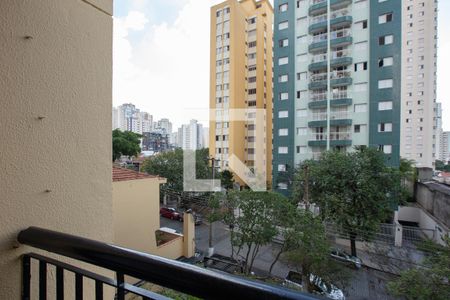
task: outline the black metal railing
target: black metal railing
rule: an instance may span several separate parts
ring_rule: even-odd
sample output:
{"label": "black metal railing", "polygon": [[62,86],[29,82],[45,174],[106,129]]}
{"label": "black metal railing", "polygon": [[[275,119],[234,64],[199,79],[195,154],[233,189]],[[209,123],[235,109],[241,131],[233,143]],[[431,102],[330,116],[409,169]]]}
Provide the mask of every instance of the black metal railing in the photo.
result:
{"label": "black metal railing", "polygon": [[[95,299],[103,299],[103,290],[105,285],[115,287],[117,300],[125,300],[125,293],[131,293],[145,299],[169,299],[169,298],[127,283],[124,279],[126,275],[187,294],[206,299],[295,299],[312,300],[317,298],[313,296],[290,290],[226,274],[218,273],[180,262],[116,246],[93,240],[49,230],[35,227],[31,227],[19,233],[18,239],[20,243],[87,263],[115,272],[115,279],[110,278],[39,254],[31,253],[23,255],[23,274],[22,299],[31,299],[31,276],[38,276],[38,287],[39,299],[46,299],[48,294],[47,271],[49,265],[56,267],[56,295],[58,300],[64,298],[64,278],[67,271],[75,274],[75,299],[83,299],[83,279],[89,279],[95,281]],[[39,264],[39,271],[34,275],[31,260],[37,260]]]}

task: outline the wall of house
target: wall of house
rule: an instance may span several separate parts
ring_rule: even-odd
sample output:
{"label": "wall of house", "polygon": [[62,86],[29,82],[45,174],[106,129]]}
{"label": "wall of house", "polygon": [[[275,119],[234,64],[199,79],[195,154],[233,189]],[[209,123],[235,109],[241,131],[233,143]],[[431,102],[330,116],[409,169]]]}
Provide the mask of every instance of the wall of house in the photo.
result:
{"label": "wall of house", "polygon": [[0,119],[0,190],[2,195],[0,199],[0,299],[20,299],[21,283],[20,254],[37,250],[25,246],[17,247],[16,238],[20,231],[30,226],[38,226],[108,242],[112,241],[111,158],[112,49],[112,0],[48,0],[32,1],[2,0],[0,4]]}
{"label": "wall of house", "polygon": [[[438,189],[440,184],[436,183],[430,184],[419,183],[417,184],[416,195],[416,201],[428,212],[448,228],[450,228],[450,192],[444,193],[442,190]],[[442,186],[442,189],[448,189],[448,187]]]}
{"label": "wall of house", "polygon": [[153,253],[157,250],[155,231],[160,228],[159,205],[159,188],[160,180],[157,178],[113,182],[113,205],[114,227],[114,243],[121,246],[148,253]]}

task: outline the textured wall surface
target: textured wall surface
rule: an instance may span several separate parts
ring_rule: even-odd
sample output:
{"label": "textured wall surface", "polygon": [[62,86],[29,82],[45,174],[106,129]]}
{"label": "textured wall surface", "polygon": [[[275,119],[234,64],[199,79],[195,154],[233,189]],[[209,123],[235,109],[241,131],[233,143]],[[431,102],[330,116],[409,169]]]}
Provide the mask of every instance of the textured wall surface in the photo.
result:
{"label": "textured wall surface", "polygon": [[20,299],[20,253],[36,250],[23,246],[14,249],[15,240],[19,231],[30,226],[38,226],[104,241],[112,241],[111,159],[112,48],[112,0],[43,0],[37,1],[15,0],[1,0],[0,5],[0,187],[1,194],[0,231],[0,299]]}
{"label": "textured wall surface", "polygon": [[450,228],[450,188],[438,183],[418,183],[416,193],[416,201],[422,205],[425,209],[448,228]]}

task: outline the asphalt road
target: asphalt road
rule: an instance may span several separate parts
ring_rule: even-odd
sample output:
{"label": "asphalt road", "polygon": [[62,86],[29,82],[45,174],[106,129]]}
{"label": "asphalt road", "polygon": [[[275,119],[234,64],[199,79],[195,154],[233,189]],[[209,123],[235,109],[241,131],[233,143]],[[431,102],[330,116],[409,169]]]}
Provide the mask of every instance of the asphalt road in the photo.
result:
{"label": "asphalt road", "polygon": [[[358,270],[351,270],[353,276],[351,281],[344,291],[346,295],[346,300],[391,300],[396,299],[389,295],[386,290],[386,283],[393,279],[393,276],[386,273],[371,269],[365,268]],[[227,226],[220,222],[213,223],[213,243],[216,253],[227,256],[231,255],[229,236],[229,232]],[[260,270],[267,271],[274,258],[274,248],[271,246],[262,247],[255,261],[255,271]],[[206,253],[208,249],[209,235],[209,224],[196,225],[196,245],[197,249]],[[176,230],[182,233],[183,229],[182,222],[172,220],[161,217],[161,227],[168,227]],[[279,261],[275,266],[272,274],[283,279],[291,269]]]}

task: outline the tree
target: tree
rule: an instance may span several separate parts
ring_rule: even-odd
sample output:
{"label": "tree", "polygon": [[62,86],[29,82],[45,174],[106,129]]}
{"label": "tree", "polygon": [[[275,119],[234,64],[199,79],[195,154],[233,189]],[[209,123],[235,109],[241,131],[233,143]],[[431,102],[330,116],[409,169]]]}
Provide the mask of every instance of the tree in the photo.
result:
{"label": "tree", "polygon": [[237,248],[236,254],[239,255],[241,250],[245,250],[244,263],[244,273],[248,274],[252,271],[253,264],[261,246],[269,244],[279,232],[276,223],[276,218],[279,214],[276,211],[279,203],[289,201],[285,197],[279,194],[270,192],[255,192],[248,190],[239,192],[235,191],[231,192],[227,195],[225,205],[228,209],[224,215],[224,222],[232,228],[230,238],[232,249]]}
{"label": "tree", "polygon": [[421,246],[428,252],[428,256],[424,259],[424,267],[411,269],[401,272],[400,277],[394,281],[388,284],[388,289],[395,297],[404,297],[409,300],[443,300],[450,299],[450,239],[446,238],[446,246],[437,245],[430,241]]}
{"label": "tree", "polygon": [[340,271],[335,262],[330,260],[330,245],[327,239],[325,228],[320,218],[314,216],[310,211],[304,210],[296,210],[296,215],[290,228],[286,231],[285,238],[286,259],[302,274],[302,286],[305,292],[312,292],[312,288],[310,280],[312,274],[318,276],[327,281],[331,279],[335,282],[337,278],[343,278],[343,274],[348,275],[344,270]]}
{"label": "tree", "polygon": [[417,179],[417,175],[415,167],[415,161],[406,159],[401,157],[400,161],[399,172],[400,172],[401,182],[402,187],[400,203],[404,203],[412,200],[413,194],[412,190],[414,184]]}
{"label": "tree", "polygon": [[112,133],[113,155],[113,162],[115,161],[123,155],[128,156],[135,156],[139,154],[141,150],[140,147],[140,141],[141,135],[128,131],[123,132],[118,129],[114,129]]}
{"label": "tree", "polygon": [[439,171],[450,172],[450,165],[446,164],[445,162],[438,160],[436,160],[435,165],[435,169]]}
{"label": "tree", "polygon": [[219,177],[221,181],[222,187],[226,190],[232,190],[234,185],[233,173],[232,172],[228,170],[223,170],[225,171],[220,172]]}
{"label": "tree", "polygon": [[[160,153],[145,160],[142,170],[150,174],[162,176],[167,179],[166,188],[179,192],[183,191],[183,149],[175,149],[177,150]],[[211,177],[212,171],[208,164],[209,149],[204,149],[196,150],[196,175],[198,179],[207,179]]]}
{"label": "tree", "polygon": [[[330,221],[345,231],[350,239],[351,253],[356,256],[356,237],[368,241],[379,228],[379,224],[391,216],[398,203],[401,189],[400,182],[400,176],[398,170],[385,166],[385,157],[383,153],[371,148],[359,148],[350,153],[335,151],[325,152],[318,161],[305,161],[304,164],[308,164],[310,199],[319,205],[321,218],[325,221]],[[305,173],[300,168],[296,174],[295,188],[294,193],[296,199],[303,199],[305,182]]]}

